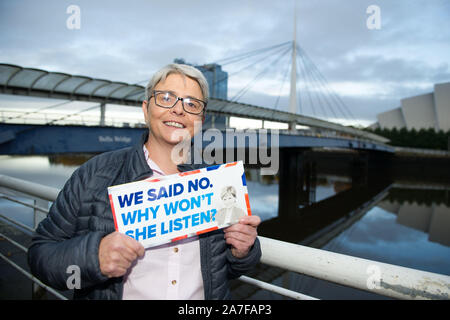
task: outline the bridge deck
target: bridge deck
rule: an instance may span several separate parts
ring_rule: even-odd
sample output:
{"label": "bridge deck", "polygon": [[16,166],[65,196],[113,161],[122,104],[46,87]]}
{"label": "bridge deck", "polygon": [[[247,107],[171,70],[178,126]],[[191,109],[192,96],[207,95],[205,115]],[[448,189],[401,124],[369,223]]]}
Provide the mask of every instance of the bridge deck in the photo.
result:
{"label": "bridge deck", "polygon": [[[99,153],[114,150],[132,145],[139,141],[146,128],[87,126],[32,125],[14,124],[0,124],[0,154],[9,155],[51,154],[70,153]],[[263,146],[285,148],[311,148],[315,147],[332,148],[341,148],[378,151],[393,153],[394,148],[381,143],[356,139],[332,137],[323,137],[284,133],[280,131],[266,130],[251,130],[241,131],[216,129],[211,131],[208,140],[205,135],[199,138],[203,148],[214,143],[215,149],[256,148]],[[211,139],[211,135],[219,139]]]}

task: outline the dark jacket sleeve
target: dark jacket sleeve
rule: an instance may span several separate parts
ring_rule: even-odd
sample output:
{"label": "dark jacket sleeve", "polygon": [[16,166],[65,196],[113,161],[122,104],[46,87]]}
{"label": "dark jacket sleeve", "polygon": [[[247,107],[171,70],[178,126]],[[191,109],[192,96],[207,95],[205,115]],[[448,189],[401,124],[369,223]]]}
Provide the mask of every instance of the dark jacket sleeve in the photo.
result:
{"label": "dark jacket sleeve", "polygon": [[247,255],[242,258],[237,258],[233,256],[230,249],[227,250],[227,259],[229,263],[228,274],[228,279],[233,279],[238,277],[247,273],[255,267],[259,262],[262,254],[259,240],[257,237],[254,244]]}
{"label": "dark jacket sleeve", "polygon": [[82,166],[73,174],[59,194],[56,200],[51,207],[48,216],[38,225],[28,252],[28,261],[32,274],[48,285],[60,290],[68,289],[67,280],[74,273],[67,270],[68,266],[76,266],[80,269],[81,289],[108,280],[100,271],[98,253],[99,244],[105,233],[96,231],[77,234],[77,225],[81,201],[85,201],[84,192]]}

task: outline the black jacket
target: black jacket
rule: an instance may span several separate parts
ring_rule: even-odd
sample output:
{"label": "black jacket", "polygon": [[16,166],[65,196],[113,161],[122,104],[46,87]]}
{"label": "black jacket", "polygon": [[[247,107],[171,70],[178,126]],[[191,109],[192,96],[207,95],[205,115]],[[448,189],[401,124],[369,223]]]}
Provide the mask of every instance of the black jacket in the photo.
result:
{"label": "black jacket", "polygon": [[[121,299],[123,291],[123,277],[109,278],[100,273],[98,254],[99,243],[104,236],[115,231],[113,218],[109,202],[107,190],[108,186],[141,180],[153,174],[146,162],[142,147],[148,136],[147,132],[139,145],[101,154],[91,159],[78,168],[69,179],[51,207],[48,215],[38,226],[28,252],[28,261],[32,274],[48,285],[60,290],[67,290],[67,280],[74,272],[66,269],[73,264],[80,268],[81,282],[81,289],[74,289],[74,299]],[[249,254],[240,260],[234,257],[224,239],[223,230],[217,230],[200,236],[200,253],[205,299],[230,299],[228,280],[239,276],[249,271],[259,262],[261,255],[260,245],[257,238]],[[180,165],[180,172],[195,169],[192,165]]]}

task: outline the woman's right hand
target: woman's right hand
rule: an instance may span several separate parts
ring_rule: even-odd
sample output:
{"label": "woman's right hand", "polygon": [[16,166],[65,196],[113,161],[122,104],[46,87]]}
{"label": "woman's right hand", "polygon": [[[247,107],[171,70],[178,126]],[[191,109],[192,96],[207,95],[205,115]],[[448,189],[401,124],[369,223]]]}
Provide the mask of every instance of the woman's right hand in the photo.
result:
{"label": "woman's right hand", "polygon": [[131,265],[138,257],[143,257],[145,250],[142,244],[130,237],[116,231],[106,236],[100,241],[99,250],[99,261],[101,273],[110,278],[123,276]]}

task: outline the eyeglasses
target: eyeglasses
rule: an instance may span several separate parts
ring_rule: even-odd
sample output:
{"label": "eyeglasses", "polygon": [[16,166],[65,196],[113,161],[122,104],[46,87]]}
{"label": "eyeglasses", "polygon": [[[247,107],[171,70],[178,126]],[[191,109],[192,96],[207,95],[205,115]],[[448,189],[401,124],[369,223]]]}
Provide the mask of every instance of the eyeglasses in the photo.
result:
{"label": "eyeglasses", "polygon": [[154,97],[155,103],[158,106],[164,108],[173,108],[179,100],[181,100],[184,111],[188,113],[197,115],[202,113],[206,106],[206,102],[201,100],[189,97],[183,98],[178,97],[174,94],[168,91],[159,91],[154,90],[153,95],[149,98]]}

